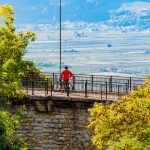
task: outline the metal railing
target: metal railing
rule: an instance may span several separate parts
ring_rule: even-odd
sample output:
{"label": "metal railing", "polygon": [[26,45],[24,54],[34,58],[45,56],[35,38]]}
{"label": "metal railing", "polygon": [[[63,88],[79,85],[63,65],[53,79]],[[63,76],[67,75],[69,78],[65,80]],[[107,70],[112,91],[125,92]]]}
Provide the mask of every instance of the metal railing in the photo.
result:
{"label": "metal railing", "polygon": [[73,85],[73,90],[70,94],[65,93],[55,92],[53,90],[53,84],[59,81],[59,74],[57,73],[45,73],[46,77],[47,78],[41,78],[30,75],[31,76],[22,78],[21,86],[22,90],[26,92],[28,95],[55,96],[62,96],[77,97],[94,99],[113,99],[120,98],[120,96],[125,95],[130,93],[130,91],[136,89],[137,86],[141,85],[144,79],[142,78],[125,77],[115,76],[86,75],[76,74],[68,81]]}

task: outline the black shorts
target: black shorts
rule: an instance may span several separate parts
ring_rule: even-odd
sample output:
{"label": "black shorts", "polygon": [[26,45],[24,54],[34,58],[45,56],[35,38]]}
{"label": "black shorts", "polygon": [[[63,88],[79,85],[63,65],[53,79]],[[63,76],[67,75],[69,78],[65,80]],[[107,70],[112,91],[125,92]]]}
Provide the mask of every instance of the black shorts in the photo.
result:
{"label": "black shorts", "polygon": [[69,80],[63,80],[63,84],[67,86]]}

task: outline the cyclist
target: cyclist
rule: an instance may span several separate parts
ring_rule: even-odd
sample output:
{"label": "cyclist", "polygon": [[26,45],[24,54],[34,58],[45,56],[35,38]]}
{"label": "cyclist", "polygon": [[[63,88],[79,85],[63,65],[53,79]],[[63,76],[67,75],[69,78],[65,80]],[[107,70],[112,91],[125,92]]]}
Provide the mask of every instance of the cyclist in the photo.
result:
{"label": "cyclist", "polygon": [[72,72],[68,69],[68,66],[65,66],[64,70],[61,72],[60,76],[60,80],[63,79],[63,80],[61,89],[65,90],[64,89],[65,84],[67,88],[68,85],[68,81],[70,77],[71,78],[73,76]]}

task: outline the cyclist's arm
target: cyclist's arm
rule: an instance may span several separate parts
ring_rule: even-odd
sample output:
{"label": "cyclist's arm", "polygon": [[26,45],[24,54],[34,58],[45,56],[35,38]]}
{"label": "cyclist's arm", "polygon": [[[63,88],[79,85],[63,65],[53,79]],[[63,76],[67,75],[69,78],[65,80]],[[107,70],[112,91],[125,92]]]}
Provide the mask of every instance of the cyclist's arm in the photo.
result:
{"label": "cyclist's arm", "polygon": [[73,75],[71,71],[68,73],[70,73],[70,77],[74,76]]}

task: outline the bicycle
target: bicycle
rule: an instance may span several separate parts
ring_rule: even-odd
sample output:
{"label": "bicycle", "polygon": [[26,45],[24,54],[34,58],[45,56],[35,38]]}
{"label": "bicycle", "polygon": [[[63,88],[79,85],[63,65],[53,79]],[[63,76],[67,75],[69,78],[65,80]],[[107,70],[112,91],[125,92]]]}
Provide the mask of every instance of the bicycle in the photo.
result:
{"label": "bicycle", "polygon": [[71,83],[69,82],[65,83],[64,81],[58,81],[54,83],[53,86],[53,91],[56,92],[64,92],[71,93],[73,91],[73,87]]}

